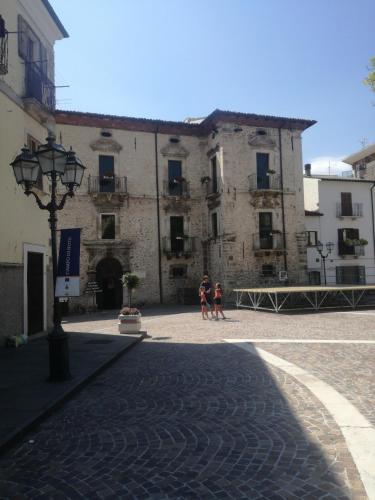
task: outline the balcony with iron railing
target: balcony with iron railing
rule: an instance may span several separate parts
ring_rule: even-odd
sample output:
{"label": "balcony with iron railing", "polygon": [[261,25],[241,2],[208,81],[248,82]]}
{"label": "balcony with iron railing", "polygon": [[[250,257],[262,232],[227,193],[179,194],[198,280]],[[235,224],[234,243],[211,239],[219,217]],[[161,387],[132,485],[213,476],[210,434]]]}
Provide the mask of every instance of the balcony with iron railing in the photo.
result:
{"label": "balcony with iron railing", "polygon": [[195,238],[183,235],[181,236],[174,236],[176,237],[167,236],[163,237],[162,242],[162,248],[164,253],[169,257],[188,257],[195,252]]}
{"label": "balcony with iron railing", "polygon": [[109,176],[91,176],[91,174],[88,178],[88,194],[97,194],[102,193],[106,194],[111,193],[115,193],[125,195],[127,194],[127,177]]}
{"label": "balcony with iron railing", "polygon": [[281,191],[281,179],[279,174],[271,174],[264,177],[259,176],[256,174],[252,174],[248,176],[249,188],[249,192],[256,191]]}
{"label": "balcony with iron railing", "polygon": [[164,181],[163,188],[163,192],[164,196],[173,197],[182,197],[186,198],[190,197],[190,193],[189,184],[185,179],[179,179],[175,178]]}
{"label": "balcony with iron railing", "polygon": [[253,234],[253,250],[256,252],[268,252],[279,251],[281,252],[285,250],[284,245],[284,239],[282,233],[277,233],[269,232],[271,233],[258,234]]}
{"label": "balcony with iron railing", "polygon": [[46,75],[36,63],[25,63],[25,92],[24,99],[35,99],[38,103],[52,113],[55,109],[55,85]]}
{"label": "balcony with iron railing", "polygon": [[338,254],[342,257],[348,257],[357,258],[363,256],[365,256],[365,245],[359,244],[348,244],[348,242],[339,242],[338,247]]}
{"label": "balcony with iron railing", "polygon": [[363,204],[361,203],[353,203],[349,205],[344,205],[340,203],[336,203],[336,217],[340,218],[349,217],[354,218],[363,217]]}

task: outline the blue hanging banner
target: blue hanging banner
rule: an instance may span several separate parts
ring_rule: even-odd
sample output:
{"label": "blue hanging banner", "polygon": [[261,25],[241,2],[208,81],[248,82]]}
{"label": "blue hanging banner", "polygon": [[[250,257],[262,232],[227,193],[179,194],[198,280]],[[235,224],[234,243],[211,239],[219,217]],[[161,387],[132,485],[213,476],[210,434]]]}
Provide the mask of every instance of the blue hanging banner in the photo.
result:
{"label": "blue hanging banner", "polygon": [[55,294],[56,297],[80,296],[80,275],[80,233],[81,229],[61,229],[60,247],[58,263],[57,276]]}

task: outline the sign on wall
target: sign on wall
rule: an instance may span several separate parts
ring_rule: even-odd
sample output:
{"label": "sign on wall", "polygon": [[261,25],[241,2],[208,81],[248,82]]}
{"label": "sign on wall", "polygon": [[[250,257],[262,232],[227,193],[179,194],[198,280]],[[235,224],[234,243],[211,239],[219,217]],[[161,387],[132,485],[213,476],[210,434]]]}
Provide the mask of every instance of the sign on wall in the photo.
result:
{"label": "sign on wall", "polygon": [[81,229],[61,229],[60,247],[58,263],[57,276],[55,294],[56,297],[80,296],[79,286],[80,280],[79,274],[80,262],[80,233]]}

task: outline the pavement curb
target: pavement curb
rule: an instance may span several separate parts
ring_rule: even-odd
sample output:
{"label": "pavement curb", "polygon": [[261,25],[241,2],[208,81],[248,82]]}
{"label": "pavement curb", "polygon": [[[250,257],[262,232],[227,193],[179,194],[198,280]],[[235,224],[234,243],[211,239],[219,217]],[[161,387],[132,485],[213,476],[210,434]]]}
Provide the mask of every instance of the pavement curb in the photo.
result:
{"label": "pavement curb", "polygon": [[27,422],[9,434],[8,437],[0,442],[0,456],[4,454],[29,432],[36,427],[43,421],[51,415],[65,403],[93,380],[97,376],[108,368],[112,364],[118,360],[125,352],[131,349],[141,342],[145,338],[147,338],[147,332],[142,332],[142,334],[131,343],[126,345],[96,368],[92,370],[85,376],[78,379],[76,384],[67,390],[61,395],[46,406],[37,416],[32,418]]}

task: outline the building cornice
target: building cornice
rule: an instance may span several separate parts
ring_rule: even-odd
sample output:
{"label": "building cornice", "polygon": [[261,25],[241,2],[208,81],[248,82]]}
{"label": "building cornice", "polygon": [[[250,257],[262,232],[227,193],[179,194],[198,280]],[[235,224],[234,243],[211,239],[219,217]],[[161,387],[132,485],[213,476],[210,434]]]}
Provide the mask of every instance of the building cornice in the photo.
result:
{"label": "building cornice", "polygon": [[233,123],[237,125],[262,127],[271,128],[282,128],[292,130],[304,130],[316,123],[314,120],[309,120],[242,113],[218,110],[216,110],[208,116],[200,123],[190,123],[158,120],[121,116],[72,111],[56,110],[55,117],[58,124],[103,128],[130,130],[142,132],[156,132],[166,134],[175,134],[195,136],[207,136],[221,123]]}

